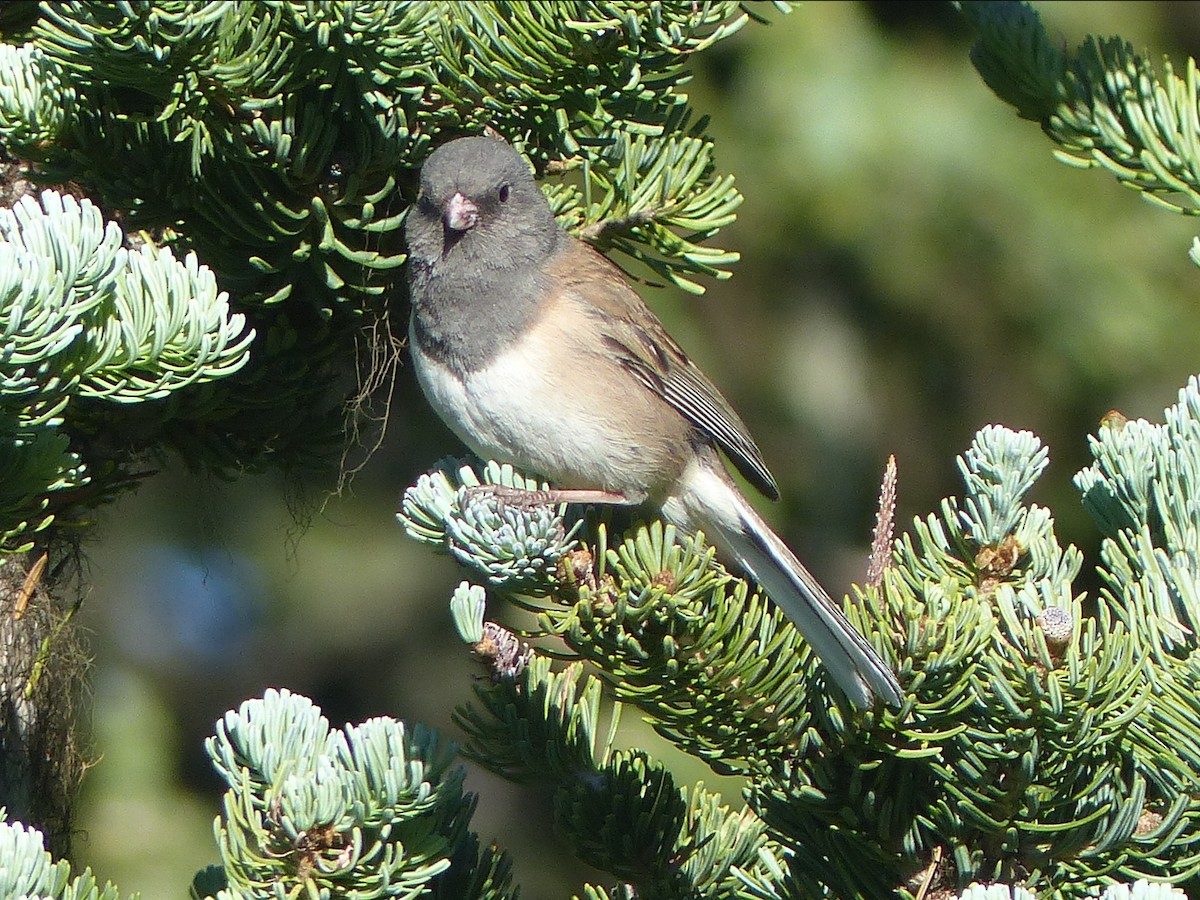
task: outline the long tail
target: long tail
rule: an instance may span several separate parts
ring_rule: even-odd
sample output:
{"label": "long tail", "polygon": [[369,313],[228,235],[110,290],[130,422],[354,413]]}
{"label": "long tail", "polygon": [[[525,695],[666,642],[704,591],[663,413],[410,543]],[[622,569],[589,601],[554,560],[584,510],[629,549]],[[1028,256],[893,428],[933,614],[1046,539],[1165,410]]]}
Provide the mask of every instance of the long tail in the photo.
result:
{"label": "long tail", "polygon": [[685,496],[663,507],[669,515],[701,526],[717,546],[745,568],[804,636],[843,692],[859,707],[869,707],[877,696],[890,706],[899,706],[903,695],[893,672],[781,539],[770,528],[721,471],[719,475],[711,469],[692,473]]}

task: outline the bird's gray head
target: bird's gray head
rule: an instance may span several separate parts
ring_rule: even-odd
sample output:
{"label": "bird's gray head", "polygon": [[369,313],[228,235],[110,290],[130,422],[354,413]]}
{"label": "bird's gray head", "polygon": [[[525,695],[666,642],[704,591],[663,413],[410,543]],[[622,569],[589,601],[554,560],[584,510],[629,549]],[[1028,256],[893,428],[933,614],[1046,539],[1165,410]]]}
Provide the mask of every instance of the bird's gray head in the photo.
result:
{"label": "bird's gray head", "polygon": [[407,216],[406,233],[410,255],[418,265],[435,271],[450,267],[471,269],[477,277],[487,277],[487,273],[540,263],[553,248],[560,234],[546,199],[537,186],[526,160],[507,143],[488,137],[466,137],[446,143],[429,156],[421,171],[419,197]]}

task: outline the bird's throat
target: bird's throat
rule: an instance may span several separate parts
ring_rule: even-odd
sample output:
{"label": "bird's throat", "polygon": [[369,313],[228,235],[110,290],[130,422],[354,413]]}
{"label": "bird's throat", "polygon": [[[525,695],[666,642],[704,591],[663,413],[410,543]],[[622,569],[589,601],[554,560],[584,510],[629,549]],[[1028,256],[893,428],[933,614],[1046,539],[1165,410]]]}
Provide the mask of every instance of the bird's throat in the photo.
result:
{"label": "bird's throat", "polygon": [[462,266],[449,271],[435,264],[411,283],[411,337],[425,354],[460,374],[475,371],[485,366],[536,320],[538,313],[537,297],[544,295],[544,278],[535,266],[493,271],[475,269],[464,276]]}

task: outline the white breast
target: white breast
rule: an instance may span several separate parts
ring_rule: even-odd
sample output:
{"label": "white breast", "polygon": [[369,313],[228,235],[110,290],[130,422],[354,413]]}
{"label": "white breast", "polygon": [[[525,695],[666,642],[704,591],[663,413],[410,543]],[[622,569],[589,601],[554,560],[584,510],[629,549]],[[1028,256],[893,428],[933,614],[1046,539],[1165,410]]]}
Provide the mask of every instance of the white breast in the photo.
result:
{"label": "white breast", "polygon": [[[618,492],[637,502],[658,489],[664,477],[660,464],[629,429],[627,417],[610,415],[614,403],[624,411],[651,401],[638,395],[644,390],[630,379],[628,387],[639,393],[631,398],[612,397],[614,385],[598,384],[598,373],[588,372],[588,357],[564,351],[562,336],[549,329],[533,329],[482,368],[460,380],[450,369],[423,353],[414,339],[410,341],[415,370],[429,401],[449,427],[481,458],[510,462],[527,473],[541,475],[556,486],[603,489]],[[560,360],[571,358],[571,371],[545,363],[547,359]]]}

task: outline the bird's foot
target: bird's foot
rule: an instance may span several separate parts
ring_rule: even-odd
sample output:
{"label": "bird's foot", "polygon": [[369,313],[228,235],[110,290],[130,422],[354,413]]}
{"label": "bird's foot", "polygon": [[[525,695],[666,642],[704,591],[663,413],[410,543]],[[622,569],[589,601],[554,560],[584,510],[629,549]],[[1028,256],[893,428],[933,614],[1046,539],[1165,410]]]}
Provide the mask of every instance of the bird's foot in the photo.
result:
{"label": "bird's foot", "polygon": [[468,496],[491,495],[504,504],[527,509],[564,503],[626,505],[630,502],[624,495],[601,490],[583,489],[558,489],[534,490],[491,484],[467,486],[465,490]]}

